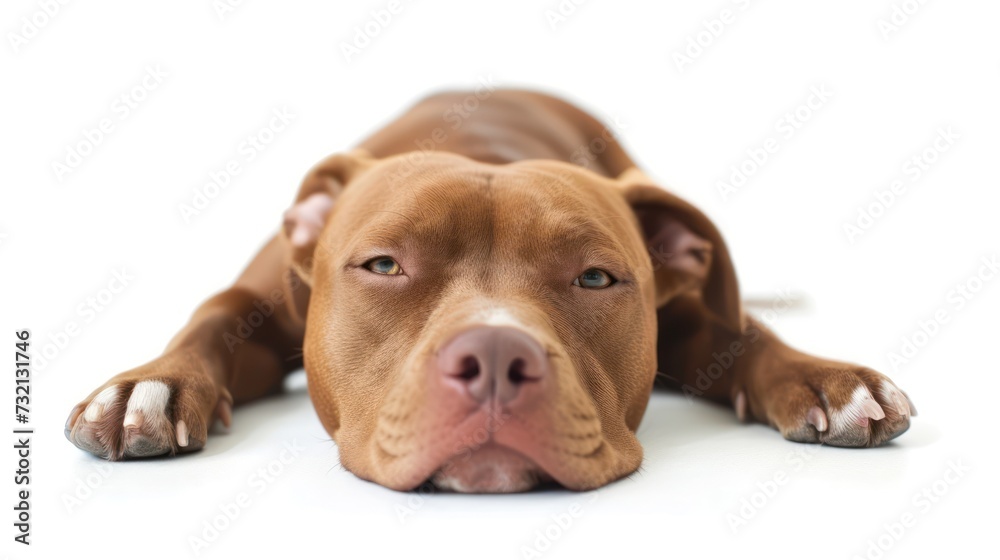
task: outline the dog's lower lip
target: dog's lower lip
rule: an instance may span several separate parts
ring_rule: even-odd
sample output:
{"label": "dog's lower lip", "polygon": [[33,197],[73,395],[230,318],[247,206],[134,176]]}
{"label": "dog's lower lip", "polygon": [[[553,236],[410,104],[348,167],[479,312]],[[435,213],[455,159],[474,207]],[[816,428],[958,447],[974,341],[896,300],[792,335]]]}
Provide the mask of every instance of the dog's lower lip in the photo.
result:
{"label": "dog's lower lip", "polygon": [[552,479],[534,460],[517,450],[496,443],[491,439],[474,449],[462,451],[445,461],[426,481],[438,490],[468,493],[504,493],[528,491]]}

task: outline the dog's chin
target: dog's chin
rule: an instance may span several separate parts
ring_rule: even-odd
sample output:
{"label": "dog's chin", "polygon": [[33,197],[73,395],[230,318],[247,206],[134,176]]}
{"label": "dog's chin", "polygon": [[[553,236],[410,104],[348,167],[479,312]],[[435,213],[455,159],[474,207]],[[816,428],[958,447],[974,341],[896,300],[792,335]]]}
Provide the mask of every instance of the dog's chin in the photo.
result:
{"label": "dog's chin", "polygon": [[451,459],[430,477],[431,482],[439,489],[465,493],[504,493],[525,492],[550,479],[534,462],[519,453],[501,445],[490,442],[469,453],[465,452]]}

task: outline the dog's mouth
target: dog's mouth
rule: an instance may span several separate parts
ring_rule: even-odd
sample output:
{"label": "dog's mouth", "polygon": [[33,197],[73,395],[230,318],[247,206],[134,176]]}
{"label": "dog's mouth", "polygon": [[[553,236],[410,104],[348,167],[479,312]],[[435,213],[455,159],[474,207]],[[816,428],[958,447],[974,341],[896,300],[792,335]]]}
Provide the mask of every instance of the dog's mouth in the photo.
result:
{"label": "dog's mouth", "polygon": [[553,479],[548,475],[532,460],[511,448],[490,441],[474,449],[467,450],[449,459],[429,478],[437,489],[466,493],[512,493],[529,491],[542,484],[551,483]]}

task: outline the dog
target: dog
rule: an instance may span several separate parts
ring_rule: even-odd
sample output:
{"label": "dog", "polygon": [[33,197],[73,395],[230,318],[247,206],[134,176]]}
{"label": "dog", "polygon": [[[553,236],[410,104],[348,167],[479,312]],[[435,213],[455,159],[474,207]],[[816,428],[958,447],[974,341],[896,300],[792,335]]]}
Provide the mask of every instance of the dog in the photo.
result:
{"label": "dog", "polygon": [[[790,348],[742,309],[734,265],[719,229],[698,209],[644,176],[604,124],[570,103],[533,91],[445,92],[428,97],[351,150],[322,161],[306,175],[277,235],[262,248],[233,286],[205,301],[157,359],[109,380],[73,409],[66,423],[66,437],[81,449],[110,460],[186,453],[203,448],[214,420],[230,426],[233,407],[278,392],[286,374],[304,366],[311,398],[322,424],[337,443],[341,465],[360,478],[403,492],[430,482],[440,489],[474,493],[520,492],[546,483],[580,491],[597,488],[635,472],[643,458],[636,432],[656,382],[730,406],[739,420],[770,424],[788,440],[848,447],[876,447],[907,431],[915,411],[909,397],[884,375],[865,367],[818,358]],[[725,353],[728,366],[704,369]]]}

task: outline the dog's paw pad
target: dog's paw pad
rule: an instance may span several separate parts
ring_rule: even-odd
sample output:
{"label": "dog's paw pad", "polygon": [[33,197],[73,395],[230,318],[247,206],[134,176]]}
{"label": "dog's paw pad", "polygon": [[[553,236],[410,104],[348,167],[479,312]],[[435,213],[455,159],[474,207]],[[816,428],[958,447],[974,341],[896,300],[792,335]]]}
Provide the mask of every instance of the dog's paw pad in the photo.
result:
{"label": "dog's paw pad", "polygon": [[[830,424],[828,432],[820,436],[820,441],[834,445],[848,447],[861,447],[880,444],[882,441],[873,441],[873,435],[874,422],[885,419],[886,413],[867,386],[861,383],[851,393],[845,404],[835,407],[829,407],[830,415]],[[821,396],[825,402],[829,402],[829,398],[824,392]]]}
{"label": "dog's paw pad", "polygon": [[907,396],[883,375],[864,368],[827,370],[813,374],[803,374],[801,381],[776,387],[769,396],[767,411],[769,421],[788,439],[803,442],[819,442],[840,447],[871,447],[880,445],[898,436],[907,430],[914,410]]}
{"label": "dog's paw pad", "polygon": [[173,450],[174,436],[174,428],[168,416],[168,407],[172,390],[162,381],[141,381],[134,386],[128,399],[122,424],[123,434],[123,452],[126,457],[145,457],[166,454]]}
{"label": "dog's paw pad", "polygon": [[[174,427],[170,417],[171,389],[164,381],[144,380],[133,384],[128,382],[111,384],[96,394],[89,403],[78,405],[67,422],[66,431],[67,438],[80,448],[102,457],[113,460],[132,457],[146,457],[175,452]],[[82,406],[82,413],[77,412]]]}
{"label": "dog's paw pad", "polygon": [[191,452],[202,448],[207,440],[209,426],[216,416],[228,425],[231,421],[231,394],[216,381],[217,377],[199,354],[178,351],[166,354],[147,364],[116,376],[75,407],[66,422],[65,435],[74,445],[97,456],[113,460]]}

